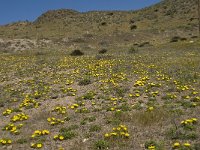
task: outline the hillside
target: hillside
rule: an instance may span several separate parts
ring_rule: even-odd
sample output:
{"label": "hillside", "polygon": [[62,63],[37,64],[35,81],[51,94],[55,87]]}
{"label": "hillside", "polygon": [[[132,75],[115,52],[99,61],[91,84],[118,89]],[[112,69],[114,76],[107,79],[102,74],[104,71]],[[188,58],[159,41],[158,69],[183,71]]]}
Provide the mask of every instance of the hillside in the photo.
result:
{"label": "hillside", "polygon": [[136,11],[95,11],[82,13],[72,10],[65,9],[48,11],[40,16],[33,22],[17,22],[0,27],[0,117],[0,150],[200,150],[200,49],[200,41],[197,35],[198,31],[195,1],[185,0],[165,0],[153,6]]}
{"label": "hillside", "polygon": [[[0,35],[2,39],[8,41],[7,43],[1,44],[1,47],[18,47],[18,49],[28,49],[36,47],[45,47],[50,43],[53,45],[58,45],[64,48],[69,47],[83,47],[98,48],[113,46],[122,45],[126,46],[132,44],[139,44],[144,42],[148,42],[154,45],[169,42],[173,36],[178,36],[184,39],[189,39],[197,36],[198,25],[197,12],[197,5],[195,0],[165,0],[155,5],[136,11],[94,11],[82,13],[72,10],[67,9],[53,10],[48,11],[40,16],[33,22],[19,22],[6,25],[0,27]],[[18,40],[18,45],[15,43],[11,45],[8,44],[10,39],[25,39],[24,45]],[[31,39],[27,42],[27,39]]]}

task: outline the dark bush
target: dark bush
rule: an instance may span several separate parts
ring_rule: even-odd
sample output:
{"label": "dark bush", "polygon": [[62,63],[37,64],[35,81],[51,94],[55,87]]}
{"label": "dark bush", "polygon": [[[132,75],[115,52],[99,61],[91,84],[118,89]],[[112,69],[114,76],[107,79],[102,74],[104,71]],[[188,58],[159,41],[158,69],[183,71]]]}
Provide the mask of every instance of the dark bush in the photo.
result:
{"label": "dark bush", "polygon": [[198,36],[193,36],[190,38],[194,39],[199,37]]}
{"label": "dark bush", "polygon": [[185,37],[179,39],[182,41],[186,41],[187,39],[188,38],[183,38]]}
{"label": "dark bush", "polygon": [[158,12],[160,10],[156,9],[155,8],[154,12]]}
{"label": "dark bush", "polygon": [[172,37],[173,38],[169,41],[171,42],[175,42],[188,40],[187,39],[187,38],[176,36]]}
{"label": "dark bush", "polygon": [[36,25],[35,28],[38,29],[36,28],[41,28],[41,25]]}
{"label": "dark bush", "polygon": [[179,36],[176,36],[172,37],[172,38],[170,42],[177,42],[181,39],[180,38]]}
{"label": "dark bush", "polygon": [[104,54],[109,50],[105,49],[101,49],[100,51],[99,49],[99,54]]}
{"label": "dark bush", "polygon": [[73,56],[81,56],[85,54],[79,50],[73,50],[70,55]]}
{"label": "dark bush", "polygon": [[106,22],[102,22],[101,25],[104,26],[108,24]]}
{"label": "dark bush", "polygon": [[136,25],[132,25],[131,24],[130,29],[133,30],[137,29],[137,26]]}
{"label": "dark bush", "polygon": [[140,44],[139,43],[138,47],[150,46],[152,45],[148,42],[144,42]]}
{"label": "dark bush", "polygon": [[192,18],[194,17],[190,18],[190,21],[192,21],[196,19],[197,18]]}
{"label": "dark bush", "polygon": [[109,12],[109,13],[106,14],[110,16],[114,15],[114,13],[113,12]]}

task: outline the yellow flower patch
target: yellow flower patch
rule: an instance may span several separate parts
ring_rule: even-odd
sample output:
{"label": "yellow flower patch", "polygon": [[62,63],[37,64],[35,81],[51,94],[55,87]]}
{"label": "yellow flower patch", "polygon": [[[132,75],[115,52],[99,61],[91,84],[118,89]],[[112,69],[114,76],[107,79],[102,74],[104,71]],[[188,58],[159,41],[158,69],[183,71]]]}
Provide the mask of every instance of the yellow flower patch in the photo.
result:
{"label": "yellow flower patch", "polygon": [[104,134],[104,137],[107,138],[116,137],[125,138],[129,138],[130,136],[130,134],[128,132],[128,127],[127,129],[126,125],[120,125],[116,127],[115,127],[111,130],[113,130],[113,132],[107,133]]}

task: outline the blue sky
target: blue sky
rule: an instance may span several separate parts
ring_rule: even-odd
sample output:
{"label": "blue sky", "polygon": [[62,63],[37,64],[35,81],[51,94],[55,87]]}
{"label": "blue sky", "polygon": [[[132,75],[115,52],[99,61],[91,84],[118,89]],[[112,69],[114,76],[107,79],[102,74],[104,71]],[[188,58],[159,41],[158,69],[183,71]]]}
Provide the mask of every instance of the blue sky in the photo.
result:
{"label": "blue sky", "polygon": [[28,20],[31,21],[35,20],[40,15],[48,10],[64,8],[69,9],[74,9],[79,11],[82,12],[94,10],[134,10],[149,6],[156,3],[160,1],[161,0],[0,0],[0,25],[6,24],[11,22]]}

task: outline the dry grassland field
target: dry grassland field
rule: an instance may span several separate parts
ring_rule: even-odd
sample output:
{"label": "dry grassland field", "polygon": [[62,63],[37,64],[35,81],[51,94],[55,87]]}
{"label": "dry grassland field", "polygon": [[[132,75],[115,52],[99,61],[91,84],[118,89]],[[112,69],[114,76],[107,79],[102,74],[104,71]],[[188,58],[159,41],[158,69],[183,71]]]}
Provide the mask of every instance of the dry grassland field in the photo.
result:
{"label": "dry grassland field", "polygon": [[200,139],[199,117],[200,111],[199,107],[200,103],[200,53],[195,44],[190,44],[191,49],[178,49],[174,50],[171,48],[165,49],[160,48],[140,50],[132,52],[128,51],[119,55],[115,52],[104,54],[73,56],[66,53],[57,51],[55,52],[46,51],[42,53],[35,52],[10,54],[1,53],[0,58],[0,82],[1,80],[0,88],[1,92],[0,97],[0,102],[1,120],[0,125],[1,129],[0,133],[1,139],[0,149],[22,149],[26,150],[30,149],[63,150],[88,150],[93,149],[140,150],[144,149],[153,150],[167,150],[171,149],[188,150],[200,150]]}

